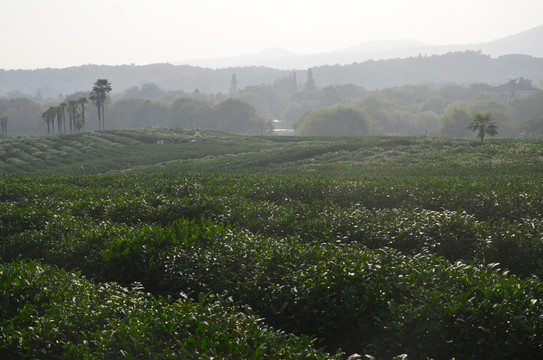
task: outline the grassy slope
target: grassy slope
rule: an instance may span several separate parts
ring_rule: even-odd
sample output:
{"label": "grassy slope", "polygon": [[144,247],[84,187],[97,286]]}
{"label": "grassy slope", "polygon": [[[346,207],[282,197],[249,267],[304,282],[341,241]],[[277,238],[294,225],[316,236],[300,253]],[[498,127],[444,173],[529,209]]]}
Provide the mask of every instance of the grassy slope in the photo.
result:
{"label": "grassy slope", "polygon": [[[9,137],[0,139],[0,173],[85,174],[94,174],[128,172],[163,172],[178,171],[199,173],[208,171],[306,173],[327,175],[338,174],[352,176],[377,174],[382,175],[445,175],[460,176],[472,174],[526,174],[537,175],[543,172],[543,147],[541,142],[533,140],[490,140],[483,146],[479,146],[477,141],[470,140],[375,137],[359,138],[252,137],[214,132],[204,132],[202,143],[192,143],[193,131],[174,129],[139,129],[134,130],[94,132],[71,135],[30,137]],[[155,144],[160,139],[164,140],[164,145]]]}

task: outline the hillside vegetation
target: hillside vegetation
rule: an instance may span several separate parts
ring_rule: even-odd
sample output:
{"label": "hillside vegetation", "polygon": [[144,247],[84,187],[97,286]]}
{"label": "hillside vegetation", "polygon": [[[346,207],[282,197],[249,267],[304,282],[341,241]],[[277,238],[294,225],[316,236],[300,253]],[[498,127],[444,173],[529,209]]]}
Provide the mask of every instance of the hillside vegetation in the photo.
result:
{"label": "hillside vegetation", "polygon": [[[351,84],[372,90],[377,88],[398,87],[408,84],[459,84],[486,83],[497,85],[522,76],[539,84],[543,77],[541,70],[543,59],[526,55],[510,55],[494,58],[487,54],[479,51],[466,51],[450,52],[443,55],[421,56],[425,51],[420,51],[419,56],[381,60],[354,60],[345,65],[325,65],[312,67],[317,85],[323,87],[339,84]],[[0,69],[0,96],[8,95],[11,90],[33,95],[39,92],[42,97],[55,99],[60,94],[66,94],[86,89],[96,78],[96,74],[100,74],[111,81],[118,90],[123,91],[140,84],[142,79],[156,84],[164,89],[181,90],[192,93],[196,89],[205,93],[228,93],[232,72],[236,74],[241,87],[257,86],[271,83],[290,74],[291,70],[281,70],[260,66],[229,67],[214,69],[182,65],[176,66],[168,64],[137,65],[139,66],[125,65],[110,66],[104,65],[86,65],[61,69],[11,70]],[[307,67],[296,70],[302,80],[306,77]]]}
{"label": "hillside vegetation", "polygon": [[201,142],[194,142],[194,131],[174,129],[143,129],[35,137],[3,137],[0,142],[0,350],[10,359],[102,358],[195,359],[343,359],[354,353],[382,359],[438,359],[539,358],[543,356],[543,284],[543,187],[541,183],[543,148],[541,141],[489,139],[482,147],[477,140],[397,137],[255,137],[203,131]]}
{"label": "hillside vegetation", "polygon": [[[202,132],[202,142],[194,142],[195,130],[155,128],[151,129],[117,130],[74,134],[31,137],[9,136],[0,139],[0,173],[21,173],[82,175],[130,172],[144,173],[181,171],[195,173],[211,171],[245,172],[304,173],[320,175],[392,175],[417,175],[422,176],[451,175],[540,174],[543,170],[542,164],[543,150],[540,140],[523,140],[501,139],[490,140],[488,146],[480,146],[476,139],[460,139],[401,137],[311,137],[247,136],[207,131]],[[162,139],[162,146],[156,143]]]}

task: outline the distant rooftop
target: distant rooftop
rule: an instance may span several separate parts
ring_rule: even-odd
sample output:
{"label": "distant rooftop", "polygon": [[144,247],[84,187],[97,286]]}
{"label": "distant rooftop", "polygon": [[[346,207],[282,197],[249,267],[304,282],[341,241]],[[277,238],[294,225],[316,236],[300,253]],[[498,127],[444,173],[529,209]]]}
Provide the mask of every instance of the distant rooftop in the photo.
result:
{"label": "distant rooftop", "polygon": [[499,96],[503,100],[518,96],[526,96],[541,90],[533,86],[531,80],[525,79],[521,77],[521,78],[511,80],[507,83],[499,86],[494,87],[487,91],[486,93],[490,95]]}
{"label": "distant rooftop", "polygon": [[489,93],[515,92],[536,92],[540,90],[532,85],[532,80],[526,79],[522,78],[516,79],[512,79],[507,83],[490,89]]}

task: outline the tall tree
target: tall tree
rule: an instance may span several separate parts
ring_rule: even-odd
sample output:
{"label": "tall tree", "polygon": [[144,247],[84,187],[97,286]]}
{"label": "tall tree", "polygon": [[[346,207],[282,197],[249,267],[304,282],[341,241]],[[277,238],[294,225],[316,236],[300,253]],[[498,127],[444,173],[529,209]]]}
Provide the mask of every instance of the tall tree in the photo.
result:
{"label": "tall tree", "polygon": [[478,113],[474,115],[473,120],[466,129],[474,131],[478,131],[477,137],[481,139],[481,146],[483,143],[484,139],[487,134],[493,136],[497,134],[497,127],[490,113],[483,114]]}
{"label": "tall tree", "polygon": [[354,109],[345,107],[330,107],[307,112],[302,117],[294,126],[296,130],[296,135],[305,136],[360,136],[367,135],[369,131],[369,125],[363,113]]}
{"label": "tall tree", "polygon": [[313,76],[311,68],[309,68],[307,72],[307,80],[304,86],[304,90],[308,92],[312,92],[316,90],[317,89]]}
{"label": "tall tree", "polygon": [[86,110],[86,104],[88,103],[88,99],[86,97],[82,97],[78,99],[79,105],[80,103],[80,108],[81,112],[80,113],[81,115],[78,122],[77,121],[77,126],[76,126],[78,130],[82,129],[84,131],[85,118]]}
{"label": "tall tree", "polygon": [[441,122],[442,122],[440,131],[443,136],[460,138],[468,135],[466,127],[466,123],[470,121],[470,116],[468,112],[463,108],[456,106],[451,106],[446,109],[445,114],[441,118]]}
{"label": "tall tree", "polygon": [[52,126],[52,131],[54,135],[55,132],[55,121],[57,114],[57,108],[56,106],[52,106],[46,111],[48,112],[48,116]]}
{"label": "tall tree", "polygon": [[57,123],[57,128],[58,134],[61,134],[62,116],[62,115],[64,111],[63,107],[60,105],[59,105],[55,107],[55,112]]}
{"label": "tall tree", "polygon": [[63,129],[63,133],[66,134],[66,112],[68,109],[68,103],[64,102],[63,102],[60,104],[59,105],[61,113],[61,118]]}
{"label": "tall tree", "polygon": [[98,122],[98,130],[102,129],[101,128],[101,108],[102,104],[99,98],[99,96],[95,91],[91,91],[89,97],[90,99],[96,107],[97,108]]}
{"label": "tall tree", "polygon": [[105,103],[107,98],[107,94],[112,90],[111,85],[107,79],[97,79],[94,84],[93,88],[90,94],[91,99],[97,108],[98,112],[99,129],[100,131],[100,121],[102,124],[102,130],[106,129],[105,128],[105,117],[104,113]]}
{"label": "tall tree", "polygon": [[77,105],[79,104],[78,100],[69,100],[68,102],[68,106],[67,108],[69,116],[69,127],[70,133],[73,133],[76,127],[75,125],[77,114],[77,109],[78,111]]}
{"label": "tall tree", "polygon": [[42,119],[47,123],[47,127],[48,135],[50,132],[50,124],[52,124],[53,134],[54,132],[54,120],[56,111],[54,107],[50,106],[43,114],[42,112]]}
{"label": "tall tree", "polygon": [[7,116],[4,116],[0,117],[0,126],[2,130],[2,134],[5,135],[7,134],[7,123],[9,119]]}
{"label": "tall tree", "polygon": [[231,79],[230,92],[231,94],[235,94],[237,92],[237,88],[238,84],[237,78],[235,73],[234,72]]}
{"label": "tall tree", "polygon": [[47,124],[47,132],[49,135],[50,131],[50,124],[47,112],[47,109],[46,111],[42,113],[42,118]]}

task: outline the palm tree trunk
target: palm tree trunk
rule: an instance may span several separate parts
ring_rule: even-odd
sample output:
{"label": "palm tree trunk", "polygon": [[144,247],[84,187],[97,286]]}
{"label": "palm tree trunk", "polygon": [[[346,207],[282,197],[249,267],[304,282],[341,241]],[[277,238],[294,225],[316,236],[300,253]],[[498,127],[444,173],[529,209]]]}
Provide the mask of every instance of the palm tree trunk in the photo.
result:
{"label": "palm tree trunk", "polygon": [[97,106],[98,114],[98,118],[99,126],[98,130],[101,130],[101,106],[99,102]]}
{"label": "palm tree trunk", "polygon": [[84,133],[85,117],[85,106],[82,102],[81,107],[81,116],[82,126],[82,130]]}
{"label": "palm tree trunk", "polygon": [[104,112],[105,104],[103,101],[102,106],[102,129],[105,130],[105,117]]}

